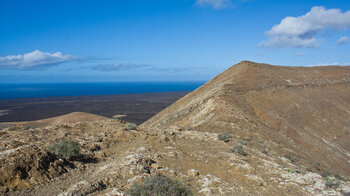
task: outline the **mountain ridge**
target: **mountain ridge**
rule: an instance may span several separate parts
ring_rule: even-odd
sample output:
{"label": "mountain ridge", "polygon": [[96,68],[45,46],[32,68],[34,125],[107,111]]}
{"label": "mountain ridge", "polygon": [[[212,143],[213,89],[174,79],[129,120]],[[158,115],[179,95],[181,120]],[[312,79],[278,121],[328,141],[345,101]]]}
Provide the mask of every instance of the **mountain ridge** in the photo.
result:
{"label": "mountain ridge", "polygon": [[[349,155],[350,146],[343,137],[350,139],[348,134],[350,125],[345,119],[350,119],[350,67],[333,66],[311,67],[297,67],[273,66],[266,64],[260,64],[248,61],[243,61],[231,67],[208,82],[201,87],[182,98],[141,125],[145,129],[162,129],[173,126],[188,127],[197,127],[201,130],[214,130],[222,132],[215,123],[227,124],[220,129],[231,129],[228,122],[232,123],[231,127],[237,125],[242,127],[257,126],[262,130],[266,128],[267,136],[277,135],[279,142],[292,141],[288,148],[292,148],[296,142],[298,148],[303,147],[297,152],[312,159],[313,152],[323,157],[315,160],[319,162],[323,162],[330,168],[336,168],[337,172],[350,176]],[[319,122],[330,129],[334,127],[339,128],[332,132],[325,130],[316,123],[312,122],[321,119],[331,119],[335,116],[335,123],[331,127],[328,122]],[[323,155],[324,151],[317,148],[325,149],[330,148],[339,154],[327,157]],[[331,142],[331,136],[339,138],[335,143]],[[312,124],[312,131],[307,131],[307,125]],[[333,107],[332,113],[326,112],[332,110],[325,107]],[[235,117],[237,122],[231,122]],[[290,117],[291,113],[295,117]],[[317,144],[312,144],[311,140]],[[317,116],[312,117],[313,113]]]}

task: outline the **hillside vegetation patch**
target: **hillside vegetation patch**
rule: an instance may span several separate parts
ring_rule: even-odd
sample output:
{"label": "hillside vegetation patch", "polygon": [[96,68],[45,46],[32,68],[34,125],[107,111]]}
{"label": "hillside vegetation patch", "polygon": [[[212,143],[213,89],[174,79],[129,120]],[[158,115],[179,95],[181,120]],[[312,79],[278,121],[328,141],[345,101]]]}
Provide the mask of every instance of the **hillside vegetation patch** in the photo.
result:
{"label": "hillside vegetation patch", "polygon": [[160,196],[188,196],[192,195],[192,193],[190,189],[177,180],[174,180],[168,177],[160,175],[156,176],[152,176],[146,179],[140,183],[136,183],[129,189],[128,193],[132,196],[151,196],[155,195]]}
{"label": "hillside vegetation patch", "polygon": [[66,140],[59,142],[55,143],[48,148],[48,151],[58,156],[58,157],[70,160],[74,158],[77,158],[80,154],[80,149],[79,145],[76,141],[70,140]]}

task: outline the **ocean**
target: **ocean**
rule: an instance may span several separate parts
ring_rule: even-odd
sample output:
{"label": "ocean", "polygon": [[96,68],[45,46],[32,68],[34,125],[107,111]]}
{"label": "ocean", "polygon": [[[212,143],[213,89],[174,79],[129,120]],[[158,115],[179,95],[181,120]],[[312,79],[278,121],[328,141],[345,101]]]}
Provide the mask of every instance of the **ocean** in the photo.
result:
{"label": "ocean", "polygon": [[43,83],[27,84],[29,83],[21,84],[0,84],[0,99],[28,98],[41,97],[64,96],[94,95],[128,94],[143,93],[163,92],[182,91],[192,91],[205,83],[205,81],[193,81],[187,82],[109,82],[101,83],[103,82],[95,83]]}

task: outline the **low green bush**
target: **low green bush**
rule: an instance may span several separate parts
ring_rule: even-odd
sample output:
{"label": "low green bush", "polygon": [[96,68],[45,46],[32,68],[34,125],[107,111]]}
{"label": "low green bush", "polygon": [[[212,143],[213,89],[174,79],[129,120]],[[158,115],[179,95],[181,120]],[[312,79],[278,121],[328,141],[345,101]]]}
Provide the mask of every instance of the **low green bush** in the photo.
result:
{"label": "low green bush", "polygon": [[339,174],[335,174],[334,177],[339,180],[344,180]]}
{"label": "low green bush", "polygon": [[325,184],[326,186],[330,187],[335,188],[339,187],[340,183],[340,181],[339,180],[335,180],[330,178],[327,178],[327,180]]}
{"label": "low green bush", "polygon": [[223,141],[227,143],[228,142],[232,139],[232,136],[228,133],[222,133],[218,134],[218,139],[221,141]]}
{"label": "low green bush", "polygon": [[333,175],[332,174],[329,170],[325,170],[321,172],[321,176],[326,178]]}
{"label": "low green bush", "polygon": [[268,154],[268,150],[266,149],[262,149],[261,151],[262,153],[267,155]]}
{"label": "low green bush", "polygon": [[80,148],[78,143],[72,140],[66,140],[59,142],[55,143],[48,148],[48,151],[58,156],[59,157],[66,159],[72,159],[79,156],[80,154]]}
{"label": "low green bush", "polygon": [[132,196],[154,196],[152,195],[161,196],[188,196],[192,195],[192,193],[190,189],[186,186],[181,183],[177,180],[173,180],[170,178],[165,176],[159,175],[155,176],[152,176],[144,180],[139,184],[140,183],[135,183],[128,191],[128,193]]}
{"label": "low green bush", "polygon": [[237,146],[233,148],[232,147],[232,151],[233,153],[237,153],[243,156],[247,156],[248,155],[243,146],[239,145]]}

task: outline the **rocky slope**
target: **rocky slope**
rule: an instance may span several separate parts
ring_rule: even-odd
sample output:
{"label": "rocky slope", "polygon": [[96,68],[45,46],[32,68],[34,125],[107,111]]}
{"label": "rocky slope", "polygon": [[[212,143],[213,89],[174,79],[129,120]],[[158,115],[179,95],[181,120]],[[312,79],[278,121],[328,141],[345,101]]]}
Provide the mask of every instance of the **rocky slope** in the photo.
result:
{"label": "rocky slope", "polygon": [[147,129],[162,129],[172,126],[190,127],[196,130],[213,132],[217,133],[228,132],[237,135],[250,135],[256,132],[263,140],[279,143],[282,147],[289,150],[279,153],[290,154],[297,160],[303,161],[307,164],[318,163],[327,168],[331,169],[340,174],[350,177],[350,71],[350,67],[339,67],[335,66],[307,68],[303,67],[290,67],[274,66],[243,61],[224,72],[200,88],[181,99],[146,122],[141,126]]}
{"label": "rocky slope", "polygon": [[[33,128],[22,126],[11,127],[0,130],[0,194],[7,195],[127,195],[127,191],[133,184],[149,176],[160,174],[175,178],[190,186],[195,195],[342,195],[350,191],[349,171],[350,163],[349,135],[350,99],[350,67],[322,67],[306,68],[273,66],[244,61],[232,67],[198,89],[187,95],[137,128],[133,125],[118,119],[99,119],[87,122],[57,123],[43,128]],[[70,160],[60,158],[49,152],[48,148],[53,142],[70,139],[78,142],[82,152],[80,159]]]}

